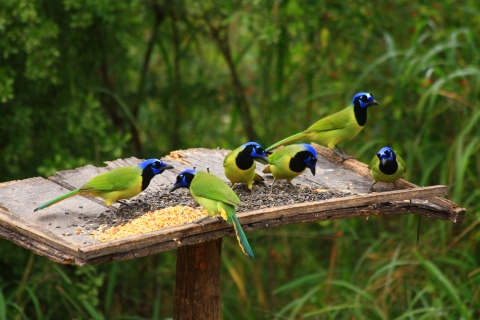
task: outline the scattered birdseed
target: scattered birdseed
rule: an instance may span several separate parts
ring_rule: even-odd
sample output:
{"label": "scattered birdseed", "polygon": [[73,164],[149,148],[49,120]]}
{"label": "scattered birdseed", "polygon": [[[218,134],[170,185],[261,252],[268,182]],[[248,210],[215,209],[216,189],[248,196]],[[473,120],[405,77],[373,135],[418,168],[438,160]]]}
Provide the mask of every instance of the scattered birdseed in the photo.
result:
{"label": "scattered birdseed", "polygon": [[[161,190],[154,192],[144,192],[137,197],[120,204],[119,209],[115,210],[115,215],[109,212],[94,216],[81,216],[84,223],[79,226],[83,229],[77,230],[76,234],[85,233],[100,241],[107,241],[169,227],[178,226],[208,215],[201,206],[194,207],[194,201],[187,189],[179,189],[172,193],[168,192],[171,185],[160,185]],[[317,189],[306,186],[294,186],[281,182],[277,182],[272,191],[269,184],[263,183],[254,183],[252,194],[245,184],[236,184],[233,189],[243,203],[237,208],[237,212],[243,212],[308,202],[324,200],[334,198],[349,196],[351,193],[340,192],[322,187]],[[183,211],[183,214],[178,214]]]}
{"label": "scattered birdseed", "polygon": [[105,225],[100,226],[98,230],[93,232],[90,237],[98,240],[104,242],[134,235],[142,234],[148,232],[182,225],[207,216],[209,215],[205,209],[196,209],[186,206],[176,206],[145,213],[144,215],[129,222],[121,225],[108,227]]}

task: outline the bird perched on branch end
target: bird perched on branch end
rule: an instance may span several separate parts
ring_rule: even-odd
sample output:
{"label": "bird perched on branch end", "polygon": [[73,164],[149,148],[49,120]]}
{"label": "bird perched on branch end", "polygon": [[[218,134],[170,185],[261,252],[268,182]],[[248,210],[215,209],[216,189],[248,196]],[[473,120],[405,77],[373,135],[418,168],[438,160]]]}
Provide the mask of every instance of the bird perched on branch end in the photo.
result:
{"label": "bird perched on branch end", "polygon": [[[350,140],[356,136],[365,126],[367,119],[367,108],[379,104],[370,93],[364,92],[360,92],[354,95],[351,105],[340,111],[317,121],[308,128],[301,132],[286,138],[266,148],[267,152],[279,146],[288,144],[295,141],[302,139],[324,145],[337,152],[343,161],[354,157],[345,155],[343,150],[339,147],[339,143]],[[338,152],[334,149],[335,147],[340,151]]]}

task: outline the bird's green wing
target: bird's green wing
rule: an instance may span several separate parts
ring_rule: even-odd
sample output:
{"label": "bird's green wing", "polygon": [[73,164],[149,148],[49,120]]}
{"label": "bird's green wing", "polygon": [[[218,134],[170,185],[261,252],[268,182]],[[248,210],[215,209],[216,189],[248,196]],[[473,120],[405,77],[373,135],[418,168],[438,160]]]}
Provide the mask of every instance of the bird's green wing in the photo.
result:
{"label": "bird's green wing", "polygon": [[269,161],[270,164],[274,164],[280,159],[285,156],[292,157],[298,152],[304,150],[302,146],[299,144],[295,144],[293,145],[289,145],[283,148],[277,150],[268,157]]}
{"label": "bird's green wing", "polygon": [[372,159],[368,167],[370,169],[377,167],[378,167],[379,164],[379,160],[376,154]]}
{"label": "bird's green wing", "polygon": [[80,188],[80,191],[116,191],[123,190],[129,188],[132,184],[136,183],[141,182],[141,170],[137,167],[132,166],[123,167],[117,168],[99,175],[93,178],[87,182],[84,186]]}
{"label": "bird's green wing", "polygon": [[349,105],[349,107],[331,115],[321,119],[313,124],[303,132],[306,134],[316,132],[328,131],[332,130],[336,130],[344,128],[351,122],[352,118],[353,111],[353,107]]}
{"label": "bird's green wing", "polygon": [[231,205],[235,207],[241,204],[241,202],[237,195],[226,184],[222,179],[212,174],[202,171],[198,171],[192,181],[190,186],[190,190],[195,194],[202,197],[209,199],[220,201]]}
{"label": "bird's green wing", "polygon": [[224,167],[226,163],[234,161],[241,150],[242,149],[244,149],[241,147],[239,147],[233,150],[229,153],[226,156],[223,163],[223,165]]}
{"label": "bird's green wing", "polygon": [[404,160],[398,155],[397,156],[397,161],[399,165],[399,167],[401,167],[403,171],[403,173],[406,173],[406,165]]}

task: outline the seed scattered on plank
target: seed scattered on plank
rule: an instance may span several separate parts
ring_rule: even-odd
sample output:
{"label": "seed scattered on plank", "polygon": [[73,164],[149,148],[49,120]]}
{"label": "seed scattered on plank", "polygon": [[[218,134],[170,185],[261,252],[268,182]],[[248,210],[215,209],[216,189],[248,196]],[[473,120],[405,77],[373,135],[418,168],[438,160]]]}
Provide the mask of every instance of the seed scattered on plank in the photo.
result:
{"label": "seed scattered on plank", "polygon": [[[200,205],[193,209],[193,199],[187,190],[180,190],[172,194],[167,191],[170,186],[162,185],[162,190],[155,192],[146,192],[134,199],[129,200],[121,206],[115,217],[108,213],[95,217],[84,216],[88,225],[96,226],[87,229],[91,237],[103,242],[184,224],[208,215]],[[245,185],[236,185],[233,189],[243,203],[237,208],[237,213],[275,207],[348,196],[352,194],[323,188],[313,188],[306,186],[292,186],[281,182],[276,184],[272,192],[269,185],[264,183],[255,183],[252,194]]]}
{"label": "seed scattered on plank", "polygon": [[125,224],[109,227],[105,225],[100,226],[97,231],[94,231],[91,236],[92,237],[102,242],[108,241],[158,230],[182,225],[204,217],[208,216],[207,211],[202,208],[196,209],[186,206],[176,206],[145,213],[140,217],[132,220]]}

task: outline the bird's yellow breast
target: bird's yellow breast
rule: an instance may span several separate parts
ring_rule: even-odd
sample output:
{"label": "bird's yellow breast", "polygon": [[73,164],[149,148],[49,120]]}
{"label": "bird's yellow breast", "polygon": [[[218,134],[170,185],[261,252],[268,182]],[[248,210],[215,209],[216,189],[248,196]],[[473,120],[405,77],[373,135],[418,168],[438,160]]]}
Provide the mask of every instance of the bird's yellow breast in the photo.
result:
{"label": "bird's yellow breast", "polygon": [[281,179],[285,179],[289,182],[299,175],[305,171],[305,169],[301,172],[295,172],[291,170],[290,169],[289,165],[290,163],[291,157],[287,156],[280,157],[274,164],[270,164],[270,170],[272,174],[276,180]]}
{"label": "bird's yellow breast", "polygon": [[255,170],[256,166],[255,161],[254,161],[251,167],[245,170],[239,169],[234,162],[232,163],[227,163],[223,166],[225,166],[225,170],[224,171],[227,178],[233,183],[245,183],[247,184],[252,183],[255,175]]}

